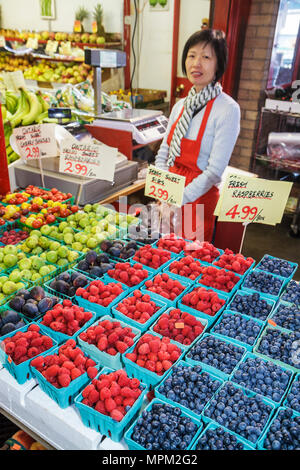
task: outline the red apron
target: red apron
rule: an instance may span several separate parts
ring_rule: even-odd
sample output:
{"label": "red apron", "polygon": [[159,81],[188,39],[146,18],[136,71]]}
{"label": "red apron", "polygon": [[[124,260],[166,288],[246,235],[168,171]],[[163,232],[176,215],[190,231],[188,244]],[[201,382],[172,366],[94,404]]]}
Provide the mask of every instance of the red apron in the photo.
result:
{"label": "red apron", "polygon": [[[168,171],[186,177],[185,187],[203,172],[197,167],[197,162],[201,147],[203,137],[207,123],[214,102],[214,98],[207,103],[204,115],[196,141],[182,138],[181,142],[181,153],[180,157],[176,158],[174,165]],[[187,204],[192,206],[192,227],[189,223],[185,228],[184,219],[184,205],[182,208],[182,233],[184,238],[191,239],[195,238],[196,228],[203,224],[203,219],[196,213],[196,207],[199,203],[204,205],[204,240],[211,242],[213,234],[215,219],[213,214],[219,198],[219,190],[215,185],[210,190],[193,202]],[[171,128],[167,141],[170,147],[175,128],[185,108],[183,108],[178,118]]]}

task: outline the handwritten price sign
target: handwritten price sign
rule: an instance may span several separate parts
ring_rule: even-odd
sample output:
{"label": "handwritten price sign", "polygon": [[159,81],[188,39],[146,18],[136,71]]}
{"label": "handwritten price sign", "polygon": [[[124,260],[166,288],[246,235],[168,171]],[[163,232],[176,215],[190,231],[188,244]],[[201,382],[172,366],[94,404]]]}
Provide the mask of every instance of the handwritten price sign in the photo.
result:
{"label": "handwritten price sign", "polygon": [[19,155],[25,160],[35,160],[41,158],[56,157],[58,154],[57,144],[55,136],[55,124],[49,123],[39,125],[25,126],[14,129],[13,134],[14,139],[17,146]]}
{"label": "handwritten price sign", "polygon": [[180,176],[157,168],[155,166],[149,165],[146,180],[145,191],[145,195],[153,198],[161,202],[165,202],[176,206],[181,207],[182,205],[183,194],[185,185],[185,177]]}
{"label": "handwritten price sign", "polygon": [[101,144],[101,145],[90,143],[82,144],[73,138],[74,139],[66,139],[61,146],[60,161],[59,171],[66,174],[93,179],[99,179],[113,181],[115,169],[117,153],[117,149]]}
{"label": "handwritten price sign", "polygon": [[270,225],[275,225],[281,222],[288,198],[292,187],[292,183],[268,180],[236,174],[229,174],[224,185],[215,213],[220,221],[247,223],[260,223]]}

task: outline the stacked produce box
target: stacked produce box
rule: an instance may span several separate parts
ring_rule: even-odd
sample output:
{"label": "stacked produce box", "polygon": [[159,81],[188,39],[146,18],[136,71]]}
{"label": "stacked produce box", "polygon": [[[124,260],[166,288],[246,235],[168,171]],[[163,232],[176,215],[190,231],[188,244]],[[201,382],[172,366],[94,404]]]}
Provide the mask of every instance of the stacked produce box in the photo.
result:
{"label": "stacked produce box", "polygon": [[300,404],[299,386],[300,358],[300,284],[294,280],[297,264],[267,254],[259,261],[227,249],[221,250],[207,242],[191,242],[171,234],[150,241],[139,237],[139,219],[110,210],[98,204],[76,207],[71,195],[48,189],[30,186],[16,194],[1,196],[2,234],[0,241],[1,339],[0,359],[4,367],[23,385],[34,376],[40,388],[64,410],[72,404],[76,407],[84,424],[117,442],[124,440],[129,449],[146,450],[290,450],[299,448]]}

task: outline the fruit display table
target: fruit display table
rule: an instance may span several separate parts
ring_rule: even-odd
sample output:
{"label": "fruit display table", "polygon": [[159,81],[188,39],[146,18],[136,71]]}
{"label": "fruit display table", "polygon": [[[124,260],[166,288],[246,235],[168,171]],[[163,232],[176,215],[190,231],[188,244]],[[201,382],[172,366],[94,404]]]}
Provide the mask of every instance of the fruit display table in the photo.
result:
{"label": "fruit display table", "polygon": [[[208,242],[188,241],[169,233],[154,240],[143,238],[133,239],[132,225],[138,229],[138,218],[109,209],[98,203],[80,209],[73,205],[68,194],[45,188],[28,187],[26,193],[2,195],[4,228],[0,250],[0,411],[51,449],[116,451],[149,450],[291,450],[299,447],[300,405],[299,387],[300,357],[299,303],[300,285],[293,278],[298,267],[296,263],[265,254],[261,260],[256,260],[226,248],[222,249]],[[10,210],[9,201],[17,202],[26,196],[26,201]],[[37,212],[20,213],[29,207]],[[19,222],[8,221],[13,215]],[[23,238],[18,230],[28,236]]]}

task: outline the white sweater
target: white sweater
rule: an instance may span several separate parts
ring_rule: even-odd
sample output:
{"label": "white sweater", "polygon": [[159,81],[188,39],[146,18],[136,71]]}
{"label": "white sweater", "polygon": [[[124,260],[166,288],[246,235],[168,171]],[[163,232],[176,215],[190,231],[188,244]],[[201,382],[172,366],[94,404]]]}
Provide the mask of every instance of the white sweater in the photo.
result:
{"label": "white sweater", "polygon": [[[221,181],[221,177],[229,162],[240,131],[240,106],[230,96],[223,92],[215,99],[203,137],[201,148],[197,161],[197,167],[204,172],[194,179],[191,183],[187,185],[184,191],[183,204],[194,201],[203,195],[214,185],[218,186]],[[183,106],[184,99],[180,99],[174,106],[169,117],[169,122],[165,137],[156,156],[155,162],[155,166],[161,169],[168,171],[167,163],[169,151],[169,147],[167,143],[167,139],[173,124],[179,116]],[[204,114],[206,108],[203,108],[192,120],[185,138],[192,140],[196,140]],[[180,156],[177,162],[180,163]]]}

